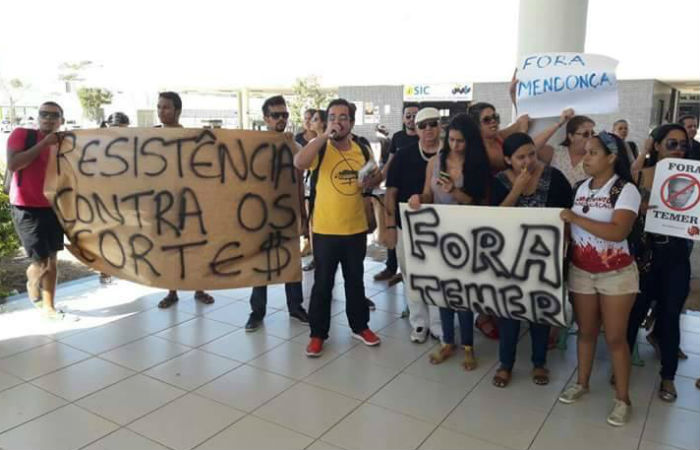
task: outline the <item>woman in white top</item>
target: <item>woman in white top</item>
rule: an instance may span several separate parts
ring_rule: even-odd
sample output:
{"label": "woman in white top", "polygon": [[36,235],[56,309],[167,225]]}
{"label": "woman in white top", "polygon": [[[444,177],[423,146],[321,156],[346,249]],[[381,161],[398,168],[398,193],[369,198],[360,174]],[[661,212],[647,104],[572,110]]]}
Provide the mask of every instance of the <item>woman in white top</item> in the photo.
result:
{"label": "woman in white top", "polygon": [[548,164],[562,172],[572,186],[588,177],[587,173],[583,170],[583,160],[586,153],[585,143],[594,135],[593,129],[596,123],[587,116],[578,115],[571,118],[566,124],[566,138],[557,149],[548,146],[544,146],[538,150],[538,156],[540,160]]}
{"label": "woman in white top", "polygon": [[612,361],[616,392],[613,408],[607,419],[608,424],[622,427],[629,419],[631,408],[629,393],[630,354],[626,338],[629,315],[639,288],[639,276],[637,267],[627,242],[640,207],[641,197],[631,178],[624,142],[613,134],[602,132],[585,143],[586,154],[583,159],[583,168],[589,176],[575,189],[573,209],[562,211],[561,218],[571,226],[572,247],[568,281],[578,325],[578,380],[561,394],[559,400],[564,403],[572,403],[588,392],[596,344],[602,323],[605,329],[605,338]]}

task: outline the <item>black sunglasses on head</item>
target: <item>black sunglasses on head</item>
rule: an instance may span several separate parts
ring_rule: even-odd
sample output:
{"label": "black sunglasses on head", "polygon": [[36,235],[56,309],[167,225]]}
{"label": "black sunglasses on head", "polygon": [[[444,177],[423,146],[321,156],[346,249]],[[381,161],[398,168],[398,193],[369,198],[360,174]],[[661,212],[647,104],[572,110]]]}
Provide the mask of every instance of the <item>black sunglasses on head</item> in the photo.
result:
{"label": "black sunglasses on head", "polygon": [[422,130],[426,128],[427,127],[436,128],[439,126],[439,122],[436,120],[432,120],[430,121],[425,121],[418,124],[417,127]]}
{"label": "black sunglasses on head", "polygon": [[289,118],[289,112],[271,112],[269,115],[270,117],[274,119],[278,119],[282,118],[287,119]]}

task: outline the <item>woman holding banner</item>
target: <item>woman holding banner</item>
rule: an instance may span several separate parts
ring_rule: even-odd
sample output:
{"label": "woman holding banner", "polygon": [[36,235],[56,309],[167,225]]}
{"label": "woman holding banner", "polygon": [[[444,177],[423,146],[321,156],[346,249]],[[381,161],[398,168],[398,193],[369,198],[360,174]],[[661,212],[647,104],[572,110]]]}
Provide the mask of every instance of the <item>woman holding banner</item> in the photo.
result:
{"label": "woman holding banner", "polygon": [[[489,163],[489,171],[493,175],[506,168],[503,153],[503,141],[511,134],[517,132],[527,132],[529,125],[529,117],[526,115],[520,117],[512,124],[504,129],[500,129],[500,115],[496,112],[495,108],[492,104],[484,102],[478,102],[471,106],[468,111],[468,115],[479,127],[481,136],[486,150]],[[497,324],[494,317],[482,314],[477,317],[476,325],[486,337],[493,339],[499,339]],[[511,82],[511,91],[513,92],[515,85]]]}
{"label": "woman holding banner", "polygon": [[577,186],[572,209],[562,211],[561,218],[571,226],[572,247],[568,281],[578,325],[577,351],[578,355],[578,377],[576,382],[565,389],[558,400],[569,405],[588,393],[597,340],[602,324],[605,329],[605,338],[612,361],[616,392],[612,410],[606,420],[612,426],[623,426],[632,414],[629,393],[629,380],[631,356],[626,337],[628,320],[639,286],[638,269],[627,241],[638,214],[641,198],[631,176],[624,143],[619,137],[604,131],[586,141],[583,167],[589,177]]}
{"label": "woman holding banner", "polygon": [[[491,204],[495,206],[520,207],[538,207],[570,208],[572,193],[570,185],[562,173],[556,169],[541,163],[538,159],[534,141],[526,133],[514,133],[504,141],[503,148],[507,169],[497,174],[491,188]],[[499,349],[500,365],[492,381],[496,387],[505,388],[511,380],[520,328],[520,320],[499,317],[498,326],[500,336]],[[544,385],[549,384],[549,371],[545,368],[550,326],[536,323],[530,323],[530,330],[532,346],[532,361],[534,368],[532,372],[532,379],[535,384]]]}
{"label": "woman holding banner", "polygon": [[[677,397],[674,379],[678,365],[680,345],[680,315],[689,293],[691,247],[686,239],[648,233],[646,241],[650,247],[651,254],[650,263],[641,274],[640,284],[641,292],[638,296],[629,318],[628,345],[633,345],[636,341],[638,330],[652,302],[656,301],[655,312],[655,322],[653,336],[658,343],[661,360],[661,381],[658,393],[661,400],[673,403]],[[683,158],[688,148],[689,140],[686,130],[679,124],[665,124],[652,132],[653,144],[650,161],[654,165],[641,170],[640,188],[643,196],[642,214],[646,214],[647,209],[654,207],[648,204],[650,192],[654,177],[656,163],[665,158]],[[678,191],[682,191],[683,187],[679,186]],[[673,188],[670,182],[669,189]]]}
{"label": "woman holding banner", "polygon": [[[478,126],[465,114],[458,114],[450,121],[442,148],[437,156],[431,158],[427,165],[425,186],[422,194],[415,194],[409,198],[409,206],[414,209],[420,208],[421,204],[429,203],[442,204],[483,204],[487,196],[487,188],[490,176],[488,158]],[[439,364],[453,355],[457,348],[454,335],[454,317],[456,312],[460,325],[460,343],[465,351],[465,358],[462,365],[465,370],[474,370],[477,366],[473,348],[473,331],[474,315],[472,311],[457,311],[447,308],[439,308],[443,338],[443,343],[438,351],[430,355],[430,363]]]}

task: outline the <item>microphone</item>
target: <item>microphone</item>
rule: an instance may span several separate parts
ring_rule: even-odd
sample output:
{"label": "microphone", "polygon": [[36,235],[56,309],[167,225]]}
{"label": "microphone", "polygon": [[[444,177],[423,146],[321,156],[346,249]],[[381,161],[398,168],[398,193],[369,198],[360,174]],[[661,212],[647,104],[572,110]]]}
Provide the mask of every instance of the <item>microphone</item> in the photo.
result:
{"label": "microphone", "polygon": [[338,134],[336,130],[333,130],[330,134],[330,138],[334,140],[337,138]]}

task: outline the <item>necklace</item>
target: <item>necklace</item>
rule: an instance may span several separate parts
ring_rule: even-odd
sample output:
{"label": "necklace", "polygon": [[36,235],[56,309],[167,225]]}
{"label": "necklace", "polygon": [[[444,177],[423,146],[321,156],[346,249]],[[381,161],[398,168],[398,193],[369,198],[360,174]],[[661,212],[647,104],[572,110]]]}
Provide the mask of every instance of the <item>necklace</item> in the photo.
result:
{"label": "necklace", "polygon": [[586,204],[583,206],[582,211],[585,215],[586,214],[590,211],[590,202],[594,199],[595,199],[598,193],[603,190],[603,189],[610,181],[610,180],[607,182],[602,186],[600,188],[594,189],[591,186],[591,185],[593,181],[592,179],[589,183],[589,189],[590,193],[588,197],[586,199]]}
{"label": "necklace", "polygon": [[420,142],[418,145],[419,149],[419,153],[423,160],[427,162],[429,161],[430,157],[434,156],[437,152],[429,154],[430,156],[428,156],[427,157],[428,153],[425,152],[420,144]]}

